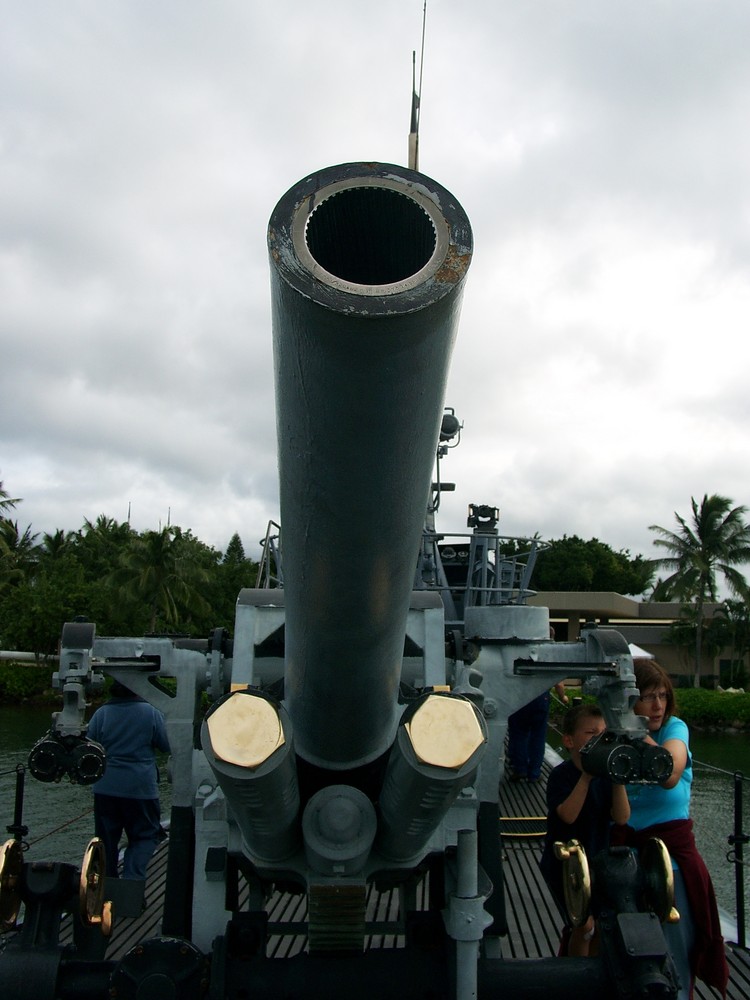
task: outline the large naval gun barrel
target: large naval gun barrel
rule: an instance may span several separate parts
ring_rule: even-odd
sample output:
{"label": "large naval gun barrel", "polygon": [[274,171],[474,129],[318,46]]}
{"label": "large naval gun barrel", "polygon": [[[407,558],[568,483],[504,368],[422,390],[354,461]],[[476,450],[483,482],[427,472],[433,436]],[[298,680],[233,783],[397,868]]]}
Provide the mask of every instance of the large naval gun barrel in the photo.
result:
{"label": "large naval gun barrel", "polygon": [[350,163],[324,169],[301,180],[282,197],[271,216],[268,236],[271,270],[285,621],[285,699],[294,728],[295,751],[309,763],[338,771],[365,765],[382,755],[394,740],[398,719],[397,699],[407,616],[441,422],[445,386],[464,282],[472,252],[472,230],[463,209],[446,189],[421,173],[390,164]]}

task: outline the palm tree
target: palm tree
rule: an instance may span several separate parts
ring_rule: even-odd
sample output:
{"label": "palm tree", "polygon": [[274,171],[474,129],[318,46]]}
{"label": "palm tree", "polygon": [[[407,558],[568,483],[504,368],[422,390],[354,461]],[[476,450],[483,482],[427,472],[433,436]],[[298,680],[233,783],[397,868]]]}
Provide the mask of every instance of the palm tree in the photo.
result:
{"label": "palm tree", "polygon": [[147,531],[133,538],[130,545],[122,554],[120,564],[112,575],[112,582],[120,586],[126,599],[135,600],[147,609],[150,631],[154,633],[158,619],[170,627],[178,624],[182,613],[203,609],[206,603],[200,591],[209,577],[207,568],[201,561],[200,545],[189,532],[183,533],[179,527],[169,526],[159,531]]}
{"label": "palm tree", "polygon": [[729,686],[744,687],[746,682],[745,657],[750,650],[750,606],[745,600],[731,600],[727,599],[717,610],[710,626],[710,631],[716,633],[716,642],[722,649],[728,647],[731,652],[729,675]]}
{"label": "palm tree", "polygon": [[9,494],[5,491],[3,482],[0,480],[0,511],[5,511],[13,508],[20,502],[20,498],[10,498]]}
{"label": "palm tree", "polygon": [[696,656],[694,686],[699,687],[700,679],[703,628],[703,609],[706,601],[718,601],[717,572],[722,575],[731,594],[747,599],[749,585],[736,567],[750,560],[750,525],[743,521],[748,509],[744,506],[732,507],[732,500],[717,494],[704,495],[700,505],[691,497],[692,520],[690,524],[675,512],[679,528],[677,532],[652,524],[649,529],[657,534],[654,545],[667,551],[669,555],[652,561],[654,567],[672,573],[667,578],[658,582],[653,595],[655,600],[676,598],[685,603],[694,602],[697,625],[696,634]]}
{"label": "palm tree", "polygon": [[44,556],[50,559],[59,559],[71,550],[76,536],[74,532],[58,529],[52,534],[44,532],[42,538],[42,549]]}
{"label": "palm tree", "polygon": [[0,592],[5,592],[8,587],[16,586],[25,581],[31,581],[38,569],[39,550],[36,541],[37,535],[31,533],[31,527],[27,526],[22,533],[19,529],[18,523],[0,515]]}
{"label": "palm tree", "polygon": [[21,578],[32,574],[37,565],[39,550],[36,544],[37,534],[32,534],[30,525],[21,532],[17,522],[6,518],[0,518],[0,546],[5,560],[9,569]]}
{"label": "palm tree", "polygon": [[73,543],[78,557],[89,576],[102,578],[109,577],[136,535],[127,522],[119,523],[114,519],[101,514],[94,523],[85,517],[83,527],[77,532]]}

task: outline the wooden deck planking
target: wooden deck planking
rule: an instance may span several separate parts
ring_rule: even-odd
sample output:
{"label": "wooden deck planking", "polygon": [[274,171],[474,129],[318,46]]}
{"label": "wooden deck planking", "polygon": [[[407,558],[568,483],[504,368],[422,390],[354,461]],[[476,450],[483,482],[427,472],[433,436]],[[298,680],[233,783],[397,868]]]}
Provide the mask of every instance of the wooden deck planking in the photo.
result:
{"label": "wooden deck planking", "polygon": [[[305,894],[298,894],[274,892],[267,903],[267,911],[269,915],[269,934],[266,951],[267,955],[274,958],[289,958],[305,950],[307,942],[307,933],[288,934],[281,931],[282,925],[300,924],[307,920],[307,900]],[[240,903],[242,906],[244,893],[240,892]]]}
{"label": "wooden deck planking", "polygon": [[[726,944],[726,952],[730,975],[726,996],[728,1000],[747,1000],[750,996],[750,957],[747,951],[732,944]],[[694,993],[696,1000],[721,1000],[721,993],[717,990],[700,981],[696,981]]]}
{"label": "wooden deck planking", "polygon": [[501,942],[502,954],[509,958],[534,958],[556,955],[558,947],[562,922],[554,902],[541,878],[538,861],[540,851],[527,844],[514,844],[507,842],[504,851],[504,865],[506,896],[506,910],[509,928],[507,936]]}
{"label": "wooden deck planking", "polygon": [[546,809],[544,791],[549,767],[545,762],[542,781],[538,782],[504,782],[500,790],[500,825],[503,836],[503,852],[508,935],[501,940],[501,952],[505,958],[535,958],[556,956],[558,948],[562,921],[556,904],[544,880],[539,866],[543,845],[543,837],[546,827]]}
{"label": "wooden deck planking", "polygon": [[[377,891],[373,885],[369,885],[366,917],[367,921],[383,925],[396,924],[399,914],[399,894],[397,889],[390,889],[382,893]],[[365,950],[404,947],[404,936],[393,932],[387,933],[390,928],[384,925],[384,932],[380,931],[367,935],[365,941]]]}

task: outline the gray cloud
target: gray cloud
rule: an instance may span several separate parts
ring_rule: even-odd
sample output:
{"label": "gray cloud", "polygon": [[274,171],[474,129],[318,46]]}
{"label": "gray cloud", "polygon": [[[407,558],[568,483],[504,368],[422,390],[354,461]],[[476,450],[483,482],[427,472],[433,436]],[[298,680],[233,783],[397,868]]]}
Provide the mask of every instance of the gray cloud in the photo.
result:
{"label": "gray cloud", "polygon": [[[250,549],[278,513],[266,226],[276,200],[305,173],[333,163],[362,159],[405,161],[412,48],[419,46],[422,7],[385,0],[376,11],[342,0],[248,4],[235,0],[140,3],[0,2],[0,303],[0,476],[11,493],[25,498],[17,517],[38,531],[77,527],[101,513],[151,528],[170,518],[220,548],[238,530]],[[747,288],[750,67],[744,51],[750,13],[745,3],[684,0],[644,5],[577,0],[567,3],[429,3],[421,137],[422,168],[456,193],[473,221],[476,243],[446,400],[465,422],[464,438],[443,469],[458,489],[444,500],[441,524],[463,530],[468,502],[496,503],[507,533],[576,534],[651,554],[650,523],[672,524],[673,510],[688,512],[690,497],[718,491],[750,504],[744,341],[749,309]]]}

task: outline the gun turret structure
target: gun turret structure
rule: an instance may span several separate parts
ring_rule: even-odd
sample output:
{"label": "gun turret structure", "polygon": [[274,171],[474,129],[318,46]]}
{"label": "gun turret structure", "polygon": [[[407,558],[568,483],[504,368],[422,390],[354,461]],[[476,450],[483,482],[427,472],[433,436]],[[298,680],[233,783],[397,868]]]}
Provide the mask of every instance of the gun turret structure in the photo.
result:
{"label": "gun turret structure", "polygon": [[[558,681],[578,676],[604,707],[610,742],[589,754],[598,769],[649,781],[665,772],[640,751],[644,729],[631,710],[638,694],[627,644],[616,632],[591,627],[576,642],[552,642],[548,610],[526,605],[537,542],[523,557],[503,555],[496,507],[471,505],[468,536],[452,544],[434,528],[441,491],[439,462],[460,435],[461,423],[444,405],[445,385],[473,243],[470,222],[451,192],[421,173],[389,164],[349,163],[312,173],[290,189],[273,209],[269,234],[282,536],[273,549],[277,587],[240,591],[232,642],[219,628],[207,641],[97,637],[94,625],[65,625],[58,681],[66,704],[34,759],[43,781],[72,772],[76,740],[85,745],[84,696],[107,673],[159,708],[166,716],[172,754],[173,804],[162,934],[108,965],[96,947],[85,996],[146,995],[152,975],[166,988],[214,998],[401,995],[457,998],[537,995],[543,986],[558,1000],[628,981],[627,948],[613,939],[604,959],[527,962],[500,958],[499,938],[506,932],[498,806],[508,716]],[[47,954],[44,996],[67,996],[87,978],[86,964],[51,937],[27,934],[0,953],[0,994],[9,983],[24,1000],[22,968],[32,947]],[[265,958],[270,927],[266,902],[277,887],[306,897],[306,951],[290,960]],[[395,893],[400,908],[385,932],[399,938],[399,947],[374,949],[367,942],[384,928],[367,906],[372,886]],[[14,850],[13,902],[42,907]],[[639,996],[670,996],[669,973],[654,965],[653,982],[637,968]],[[98,758],[86,749],[84,775],[95,772]],[[171,694],[159,687],[162,678],[173,678]]]}

